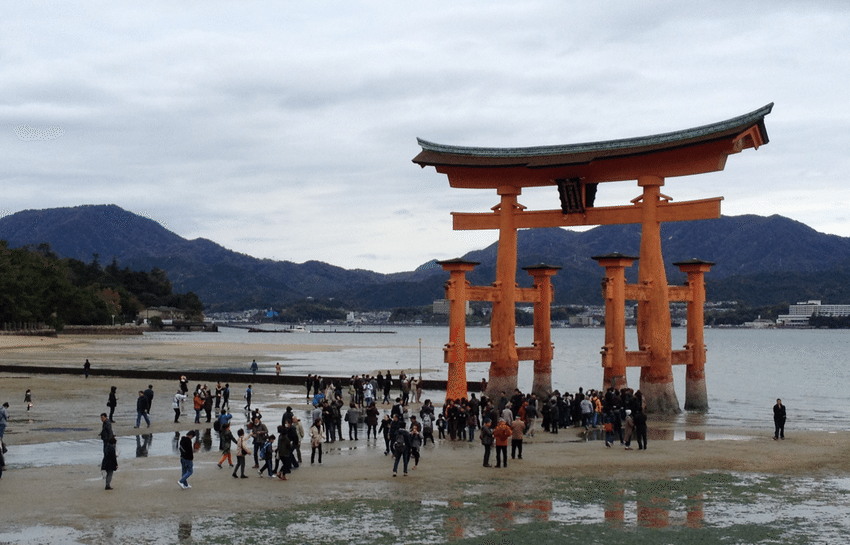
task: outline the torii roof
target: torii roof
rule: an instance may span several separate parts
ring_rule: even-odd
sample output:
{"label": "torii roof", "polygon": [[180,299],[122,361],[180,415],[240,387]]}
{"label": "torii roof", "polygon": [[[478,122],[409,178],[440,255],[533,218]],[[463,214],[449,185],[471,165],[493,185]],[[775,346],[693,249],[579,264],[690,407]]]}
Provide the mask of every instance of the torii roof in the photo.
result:
{"label": "torii roof", "polygon": [[773,102],[759,109],[725,121],[679,131],[634,138],[575,144],[516,148],[466,147],[439,144],[417,139],[422,151],[412,161],[422,167],[435,166],[438,172],[449,174],[450,186],[480,188],[505,185],[528,186],[554,185],[557,179],[579,178],[586,183],[629,180],[648,175],[664,177],[687,175],[722,170],[728,155],[752,147],[756,148],[769,142],[763,118],[772,111]]}

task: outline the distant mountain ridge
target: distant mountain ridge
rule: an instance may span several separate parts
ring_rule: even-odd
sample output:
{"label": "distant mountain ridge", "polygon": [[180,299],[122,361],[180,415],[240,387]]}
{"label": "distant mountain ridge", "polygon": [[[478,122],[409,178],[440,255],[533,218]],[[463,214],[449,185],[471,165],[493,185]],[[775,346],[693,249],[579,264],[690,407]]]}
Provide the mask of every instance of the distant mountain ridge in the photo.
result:
{"label": "distant mountain ridge", "polygon": [[[137,270],[164,269],[178,292],[194,291],[211,311],[275,307],[310,296],[318,298],[337,297],[353,308],[362,310],[424,305],[443,296],[443,285],[448,275],[430,261],[413,271],[385,274],[364,270],[348,270],[315,260],[301,263],[260,259],[229,250],[207,239],[185,240],[156,222],[113,205],[86,205],[78,207],[23,211],[0,218],[0,236],[11,248],[48,242],[56,254],[89,262],[96,253],[104,266],[116,258],[119,266]],[[662,245],[669,283],[681,283],[685,278],[672,263],[695,257],[717,263],[707,275],[708,300],[735,299],[754,304],[775,304],[817,297],[827,302],[849,302],[850,238],[820,233],[803,224],[780,216],[747,215],[702,221],[662,224]],[[553,278],[557,303],[602,304],[599,285],[604,270],[590,257],[613,252],[638,256],[640,244],[640,225],[613,225],[577,232],[556,228],[519,231],[518,238],[518,262],[521,267],[543,262],[564,268]],[[468,277],[473,284],[488,285],[494,280],[497,244],[465,254],[462,258],[482,263]],[[530,285],[530,277],[520,270],[516,280],[522,285]],[[636,281],[637,264],[628,270],[628,281]]]}

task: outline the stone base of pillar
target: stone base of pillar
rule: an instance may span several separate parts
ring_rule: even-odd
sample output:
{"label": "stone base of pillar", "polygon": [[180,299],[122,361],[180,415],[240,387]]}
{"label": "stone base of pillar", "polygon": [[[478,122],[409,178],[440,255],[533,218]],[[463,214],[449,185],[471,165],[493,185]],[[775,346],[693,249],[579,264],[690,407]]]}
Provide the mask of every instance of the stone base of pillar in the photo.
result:
{"label": "stone base of pillar", "polygon": [[549,395],[552,391],[551,373],[545,374],[538,373],[534,375],[531,393],[537,396],[538,400],[544,400],[548,399]]}
{"label": "stone base of pillar", "polygon": [[686,396],[684,409],[688,411],[708,411],[707,393],[706,389],[705,378],[697,379],[686,379]]}
{"label": "stone base of pillar", "polygon": [[607,391],[608,388],[612,388],[620,390],[628,388],[627,380],[625,375],[615,375],[610,377],[605,377],[602,389],[603,392]]}
{"label": "stone base of pillar", "polygon": [[506,392],[508,399],[513,395],[513,391],[517,388],[517,374],[505,376],[490,376],[488,383],[486,396],[495,402],[499,399],[502,392]]}
{"label": "stone base of pillar", "polygon": [[645,401],[647,413],[660,413],[664,414],[677,413],[681,411],[672,380],[664,383],[651,383],[641,379],[640,386],[641,392]]}

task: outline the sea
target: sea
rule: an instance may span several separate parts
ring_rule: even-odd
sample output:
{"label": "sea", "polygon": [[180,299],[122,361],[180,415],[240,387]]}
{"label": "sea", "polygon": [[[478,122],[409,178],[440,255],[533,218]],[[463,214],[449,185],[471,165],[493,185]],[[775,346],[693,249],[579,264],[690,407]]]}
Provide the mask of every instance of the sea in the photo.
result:
{"label": "sea", "polygon": [[[387,480],[383,495],[336,494],[331,501],[319,490],[313,501],[251,513],[206,513],[151,519],[141,516],[89,521],[73,526],[37,525],[0,529],[0,543],[356,543],[387,544],[440,543],[506,545],[533,543],[630,544],[793,544],[832,543],[845,539],[850,529],[850,474],[784,475],[734,472],[720,470],[652,478],[630,475],[627,467],[619,467],[608,478],[531,476],[506,491],[503,480],[460,479],[449,494],[418,489],[413,482]],[[845,394],[850,332],[838,330],[709,329],[704,332],[707,346],[706,382],[710,409],[704,413],[672,416],[688,424],[750,428],[762,436],[772,432],[772,405],[781,397],[789,412],[786,433],[791,440],[796,429],[845,434],[850,426],[850,405]],[[221,328],[219,333],[153,333],[145,337],[158,342],[232,343],[256,344],[260,373],[272,373],[279,362],[285,375],[318,374],[339,376],[402,369],[430,380],[447,378],[442,349],[448,338],[447,327],[363,327],[356,331],[337,326],[338,332],[292,334],[282,333],[250,333],[244,329]],[[554,329],[553,388],[564,392],[603,387],[600,349],[604,342],[604,329]],[[174,458],[173,436],[124,437],[123,452]],[[469,328],[467,339],[471,347],[487,346],[489,329]],[[531,362],[520,362],[519,387],[527,392],[533,380]],[[97,439],[74,445],[60,444],[64,453],[101,450]],[[674,381],[680,405],[684,405],[684,367],[674,367]],[[471,363],[467,368],[469,381],[488,376],[488,364]],[[519,328],[516,337],[519,346],[531,345],[532,329]],[[685,330],[674,329],[673,347],[685,345]],[[639,369],[628,370],[629,386],[639,388]],[[440,471],[435,459],[424,460],[422,471]],[[635,330],[628,330],[627,344],[632,349],[637,346]],[[246,371],[250,362],[234,362],[233,369]],[[710,434],[705,434],[706,448],[710,448]],[[439,400],[440,392],[425,392]]]}

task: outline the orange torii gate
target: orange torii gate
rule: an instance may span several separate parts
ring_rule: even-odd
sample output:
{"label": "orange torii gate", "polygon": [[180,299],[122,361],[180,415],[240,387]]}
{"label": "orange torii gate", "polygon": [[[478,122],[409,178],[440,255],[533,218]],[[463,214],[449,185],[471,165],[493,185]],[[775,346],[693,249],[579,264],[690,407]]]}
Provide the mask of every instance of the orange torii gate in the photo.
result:
{"label": "orange torii gate", "polygon": [[[517,229],[530,228],[641,223],[639,286],[628,298],[638,299],[638,355],[626,356],[624,348],[608,349],[608,332],[603,363],[607,368],[641,365],[641,389],[650,412],[678,412],[679,404],[673,385],[672,366],[674,362],[670,328],[671,289],[682,300],[693,300],[695,288],[683,293],[668,286],[662,258],[660,232],[661,222],[719,218],[721,197],[676,203],[661,193],[665,178],[722,171],[729,155],[768,143],[764,118],[772,109],[772,103],[750,113],[721,122],[680,131],[644,137],[572,145],[519,148],[485,148],[442,145],[418,139],[422,150],[412,161],[422,167],[431,166],[448,177],[451,188],[495,189],[501,200],[489,213],[453,213],[454,230],[499,229],[499,240],[495,283],[489,291],[476,294],[493,301],[490,349],[468,350],[461,319],[456,317],[458,306],[452,301],[452,336],[445,352],[449,366],[449,394],[453,397],[466,396],[465,367],[466,361],[491,361],[488,395],[516,388],[519,359],[533,359],[541,364],[541,373],[546,375],[544,351],[535,334],[535,347],[518,350],[515,341],[515,301],[539,301],[540,293],[525,293],[516,286],[517,254]],[[593,207],[598,183],[635,180],[643,193],[625,206]],[[561,204],[561,210],[528,211],[517,201],[523,187],[557,186]],[[465,308],[466,292],[477,289],[465,284],[464,274],[475,264],[443,262],[443,267],[451,271],[455,300],[459,289]],[[693,280],[710,265],[698,262],[685,270]],[[696,403],[686,403],[687,408],[699,408],[705,401],[704,380],[701,395],[695,395]],[[546,394],[551,387],[535,380],[535,388]],[[702,347],[690,346],[691,359]],[[617,386],[626,386],[624,370]],[[541,328],[549,329],[548,317]],[[549,267],[546,280],[555,270]]]}

